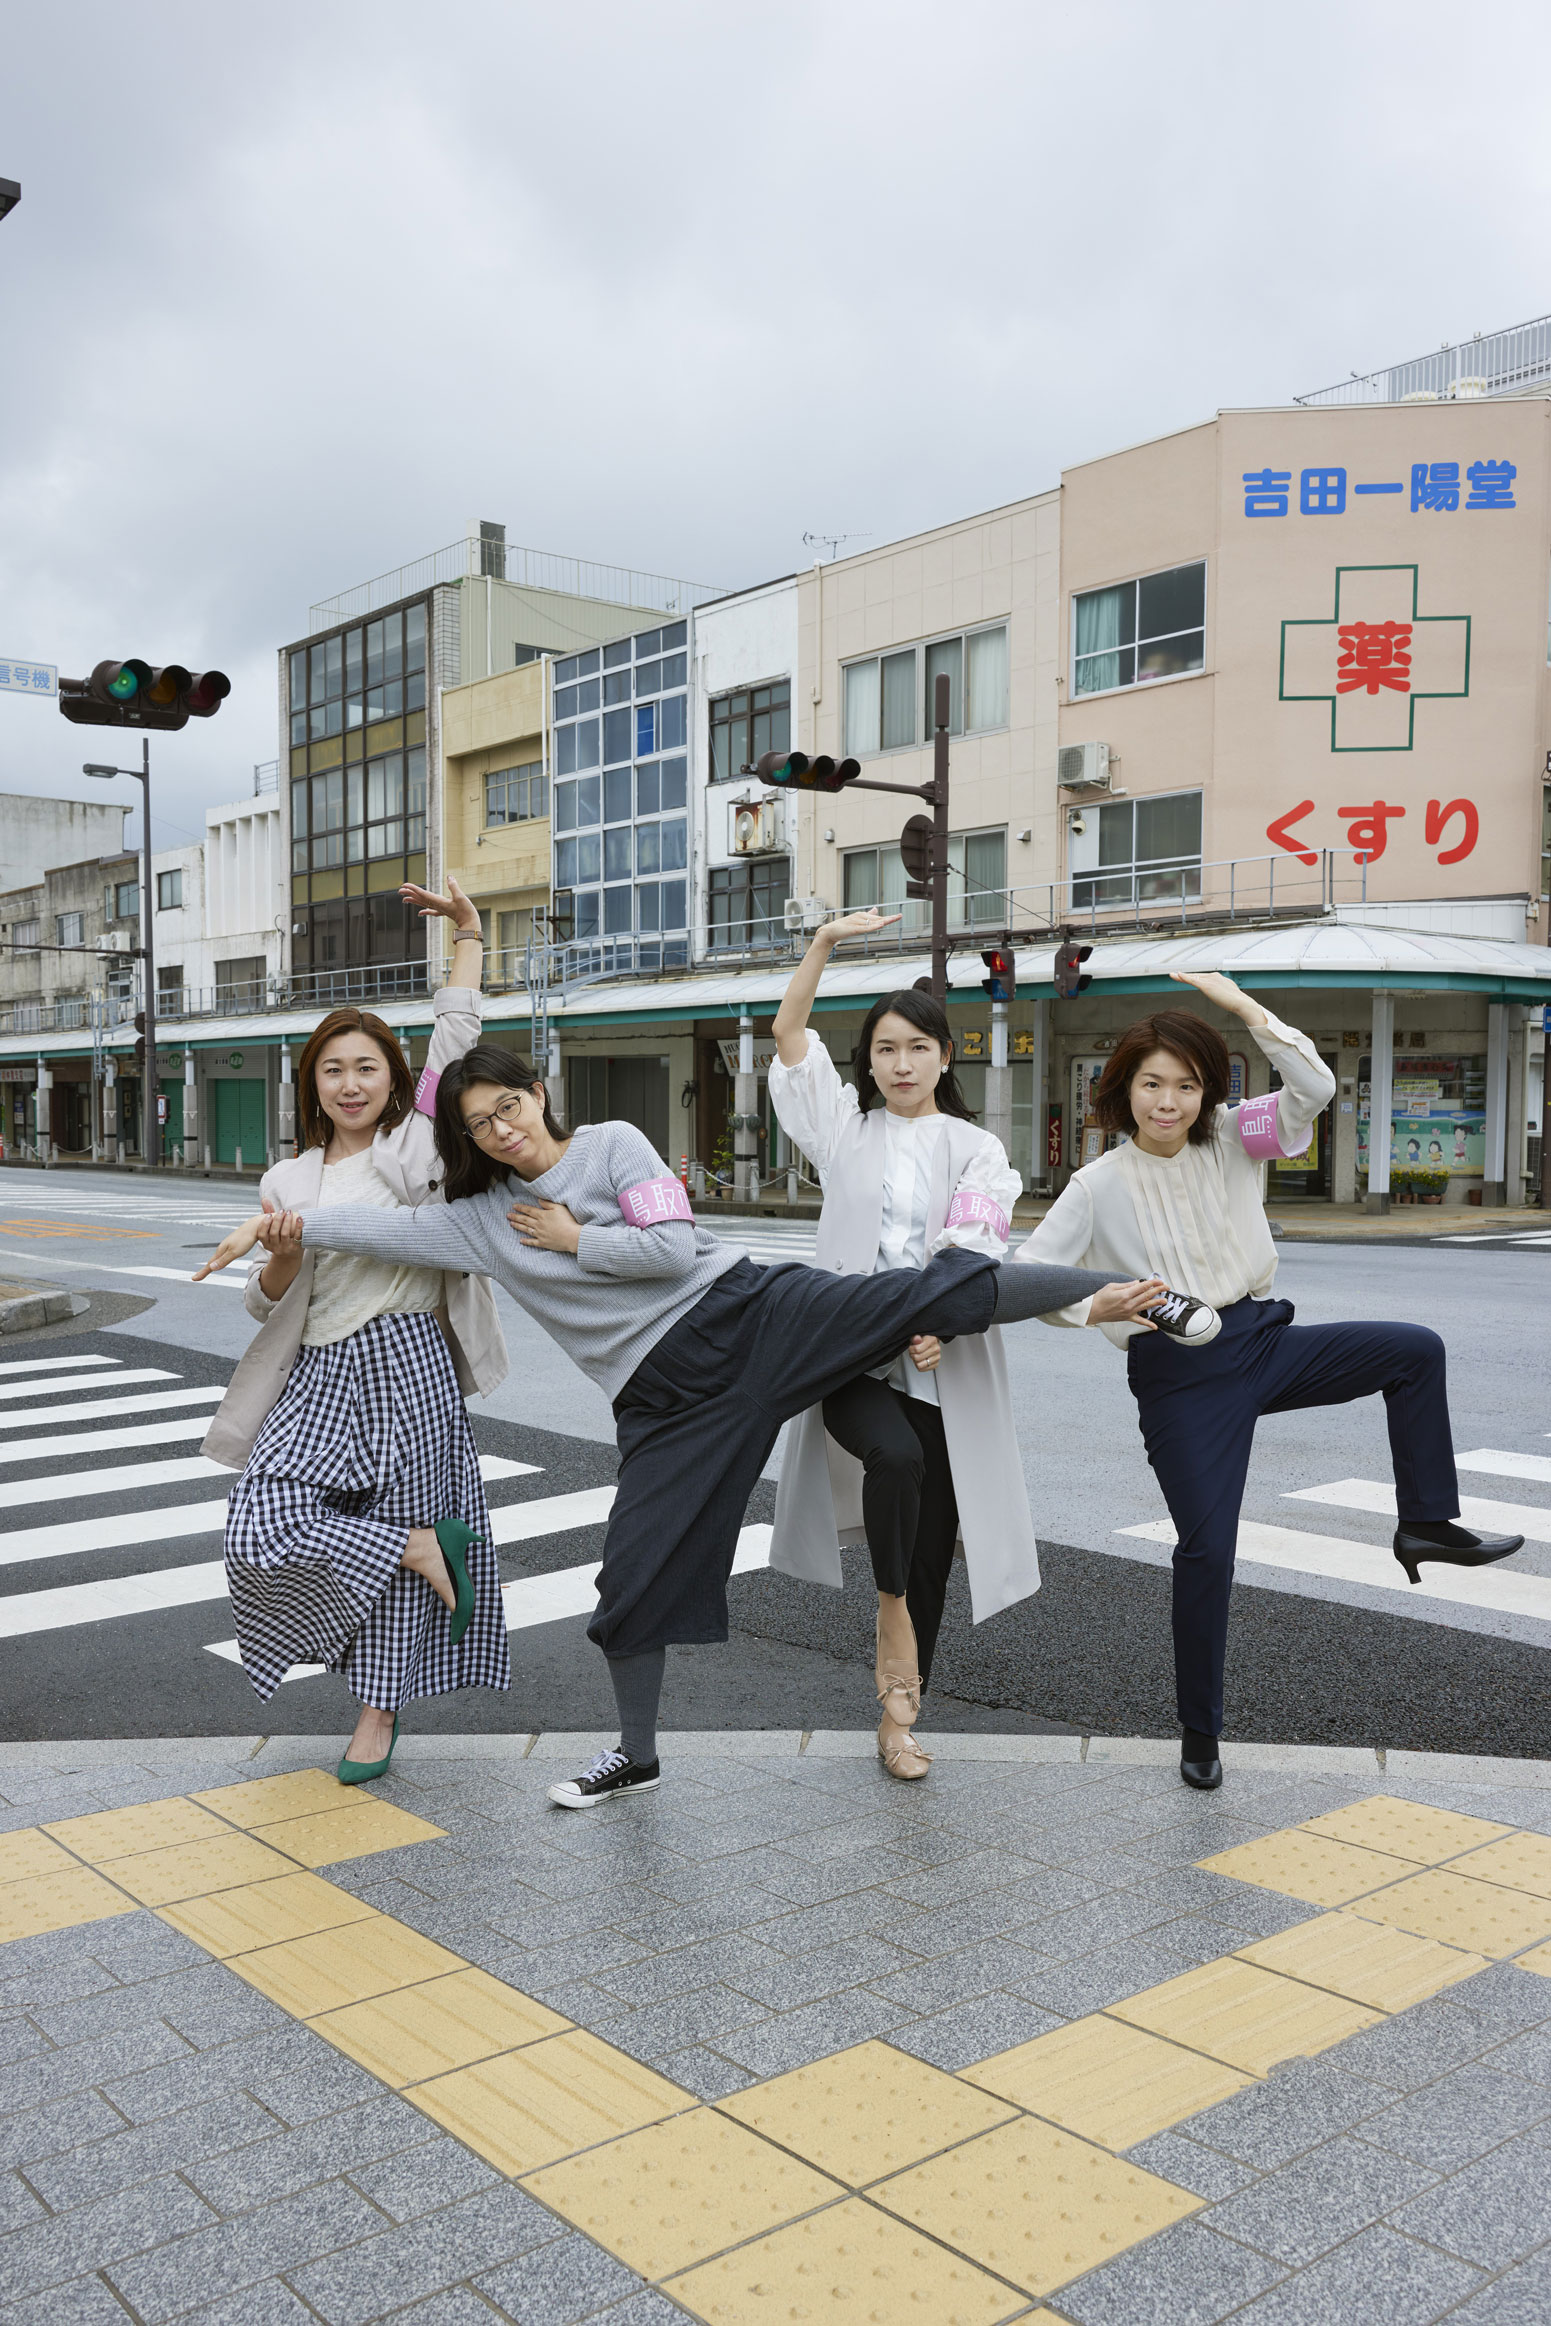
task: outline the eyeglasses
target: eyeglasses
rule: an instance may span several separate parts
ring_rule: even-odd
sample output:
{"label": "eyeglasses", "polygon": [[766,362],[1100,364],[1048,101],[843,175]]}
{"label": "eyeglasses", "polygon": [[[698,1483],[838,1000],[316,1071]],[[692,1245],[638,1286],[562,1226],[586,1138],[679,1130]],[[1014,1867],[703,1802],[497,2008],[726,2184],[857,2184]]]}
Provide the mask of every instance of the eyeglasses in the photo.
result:
{"label": "eyeglasses", "polygon": [[466,1135],[477,1142],[487,1136],[497,1122],[512,1126],[519,1120],[523,1101],[522,1095],[515,1095],[497,1105],[491,1114],[470,1120],[465,1120],[463,1127]]}

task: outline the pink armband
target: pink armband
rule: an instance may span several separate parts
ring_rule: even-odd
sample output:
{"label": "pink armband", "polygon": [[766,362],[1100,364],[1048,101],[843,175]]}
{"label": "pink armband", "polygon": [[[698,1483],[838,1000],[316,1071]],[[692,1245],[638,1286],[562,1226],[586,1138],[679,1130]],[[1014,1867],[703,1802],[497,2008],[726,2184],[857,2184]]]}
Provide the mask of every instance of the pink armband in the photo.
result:
{"label": "pink armband", "polygon": [[677,1178],[666,1176],[643,1182],[622,1192],[617,1201],[626,1224],[645,1227],[668,1221],[692,1222],[694,1217],[685,1188]]}
{"label": "pink armband", "polygon": [[947,1229],[962,1226],[987,1226],[998,1239],[1005,1242],[1009,1237],[1010,1223],[1008,1217],[988,1195],[960,1188],[953,1196],[946,1219]]}
{"label": "pink armband", "polygon": [[434,1116],[440,1075],[428,1067],[423,1069],[417,1082],[413,1109],[427,1116]]}
{"label": "pink armband", "polygon": [[1277,1160],[1287,1155],[1305,1153],[1312,1135],[1312,1125],[1298,1148],[1287,1151],[1282,1145],[1279,1120],[1279,1091],[1242,1102],[1238,1110],[1238,1130],[1244,1150],[1255,1161]]}

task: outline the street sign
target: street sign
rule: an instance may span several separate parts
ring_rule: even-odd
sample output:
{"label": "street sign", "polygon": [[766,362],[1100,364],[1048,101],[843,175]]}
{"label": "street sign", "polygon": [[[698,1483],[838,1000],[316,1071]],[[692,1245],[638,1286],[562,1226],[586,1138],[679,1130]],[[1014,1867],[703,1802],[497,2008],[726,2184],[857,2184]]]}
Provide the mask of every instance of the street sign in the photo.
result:
{"label": "street sign", "polygon": [[58,697],[58,671],[56,666],[16,658],[0,658],[0,690],[43,697]]}

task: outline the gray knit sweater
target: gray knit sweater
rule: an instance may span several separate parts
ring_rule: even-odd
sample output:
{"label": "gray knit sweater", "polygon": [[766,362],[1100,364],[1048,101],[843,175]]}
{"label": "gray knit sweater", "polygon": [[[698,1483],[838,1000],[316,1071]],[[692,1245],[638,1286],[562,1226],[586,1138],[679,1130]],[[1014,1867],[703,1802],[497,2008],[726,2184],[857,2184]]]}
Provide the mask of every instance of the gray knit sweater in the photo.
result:
{"label": "gray knit sweater", "polygon": [[[553,1170],[529,1182],[509,1175],[481,1195],[387,1212],[356,1205],[323,1206],[303,1214],[303,1247],[370,1255],[387,1261],[485,1275],[496,1279],[612,1401],[658,1341],[741,1256],[690,1219],[660,1218],[638,1225],[629,1212],[651,1214],[682,1201],[678,1183],[642,1134],[627,1123],[609,1122],[577,1129]],[[562,1202],[582,1225],[576,1254],[536,1250],[522,1243],[506,1217],[513,1204]],[[627,1210],[620,1199],[647,1189]]]}

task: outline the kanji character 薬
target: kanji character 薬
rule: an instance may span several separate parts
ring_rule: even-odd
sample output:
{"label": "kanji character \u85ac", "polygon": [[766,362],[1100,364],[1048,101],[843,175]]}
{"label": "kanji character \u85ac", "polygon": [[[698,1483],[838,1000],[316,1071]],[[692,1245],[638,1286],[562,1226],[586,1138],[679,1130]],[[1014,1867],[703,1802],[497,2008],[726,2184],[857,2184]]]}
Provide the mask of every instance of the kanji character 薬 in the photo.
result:
{"label": "kanji character \u85ac", "polygon": [[1516,506],[1512,486],[1517,473],[1515,463],[1503,461],[1474,461],[1466,471],[1470,489],[1465,505],[1467,510],[1511,509]]}
{"label": "kanji character \u85ac", "polygon": [[1412,464],[1411,473],[1411,509],[1413,513],[1422,510],[1446,512],[1458,511],[1460,504],[1460,469],[1457,461]]}
{"label": "kanji character \u85ac", "polygon": [[1427,803],[1424,830],[1427,845],[1436,847],[1452,817],[1460,816],[1463,826],[1463,838],[1454,846],[1439,853],[1437,860],[1441,866],[1459,862],[1471,854],[1479,837],[1479,814],[1475,802],[1460,797],[1445,804],[1432,799]]}
{"label": "kanji character \u85ac", "polygon": [[1346,504],[1347,473],[1344,467],[1306,468],[1300,477],[1300,511],[1305,514],[1343,514]]}
{"label": "kanji character \u85ac", "polygon": [[1277,471],[1268,467],[1258,472],[1245,472],[1242,479],[1245,490],[1244,513],[1246,517],[1285,516],[1288,512],[1288,491],[1291,481],[1291,471]]}
{"label": "kanji character \u85ac", "polygon": [[1385,688],[1409,694],[1412,624],[1390,621],[1379,624],[1357,621],[1337,626],[1340,651],[1336,693],[1343,694],[1362,688],[1375,697]]}
{"label": "kanji character \u85ac", "polygon": [[1347,835],[1348,841],[1360,858],[1368,862],[1376,861],[1386,850],[1388,821],[1403,817],[1406,811],[1403,805],[1385,803],[1380,800],[1366,806],[1342,806],[1336,811],[1342,818],[1350,818]]}

